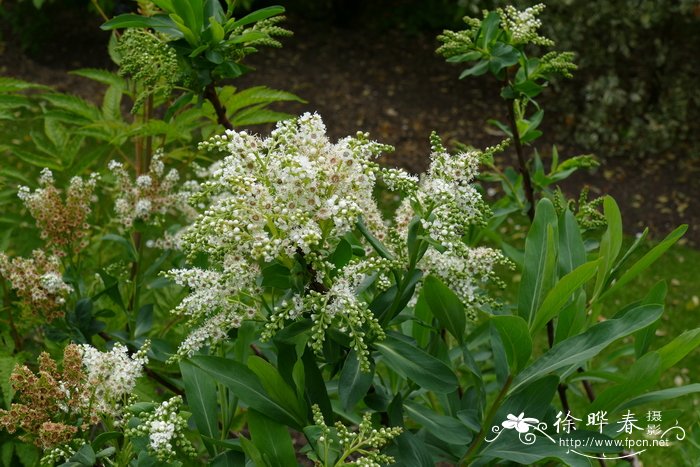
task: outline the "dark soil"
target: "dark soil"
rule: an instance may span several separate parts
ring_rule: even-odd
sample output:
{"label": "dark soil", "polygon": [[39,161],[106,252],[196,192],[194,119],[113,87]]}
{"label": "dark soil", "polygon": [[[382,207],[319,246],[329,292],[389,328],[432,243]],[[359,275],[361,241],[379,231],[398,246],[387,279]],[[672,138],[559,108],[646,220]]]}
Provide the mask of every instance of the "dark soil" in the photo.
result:
{"label": "dark soil", "polygon": [[[356,27],[346,28],[295,16],[287,23],[296,36],[284,40],[284,49],[264,50],[248,62],[259,69],[234,83],[241,88],[260,85],[291,91],[307,100],[308,104],[291,104],[278,108],[293,113],[316,111],[322,115],[332,137],[337,138],[362,130],[370,132],[374,139],[394,145],[397,151],[383,158],[384,163],[401,166],[413,172],[421,172],[428,164],[430,131],[435,130],[448,142],[458,141],[480,147],[496,144],[501,136],[485,122],[492,118],[505,119],[505,109],[492,82],[486,77],[461,81],[457,79],[460,70],[447,64],[433,52],[437,46],[434,32],[409,34],[393,30],[381,31]],[[685,240],[695,245],[700,245],[700,159],[681,149],[642,159],[633,156],[602,159],[599,169],[574,175],[564,185],[565,192],[575,197],[584,185],[590,185],[592,195],[612,194],[621,206],[627,233],[632,234],[649,225],[654,238],[659,239],[680,223],[691,224]],[[100,99],[101,87],[87,80],[66,74],[68,70],[84,67],[109,67],[106,51],[107,35],[98,29],[99,19],[81,18],[90,24],[81,28],[70,28],[36,56],[29,58],[8,42],[0,58],[0,73],[55,86],[58,90],[73,92],[89,99]],[[545,117],[545,140],[537,143],[544,153],[555,140],[563,157],[581,153],[549,129],[559,116],[549,112]],[[551,99],[556,99],[556,93],[577,92],[564,83],[556,90],[548,90]],[[502,156],[503,163],[512,164],[514,157],[511,150]],[[602,147],[597,155],[605,156]]]}

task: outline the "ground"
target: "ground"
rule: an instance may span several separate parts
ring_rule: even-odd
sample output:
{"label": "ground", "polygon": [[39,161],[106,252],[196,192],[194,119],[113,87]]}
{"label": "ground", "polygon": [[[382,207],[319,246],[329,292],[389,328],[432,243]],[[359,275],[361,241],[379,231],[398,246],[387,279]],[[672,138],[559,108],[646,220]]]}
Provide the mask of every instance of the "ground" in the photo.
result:
{"label": "ground", "polygon": [[[493,83],[486,77],[458,81],[459,69],[446,63],[433,52],[437,46],[434,32],[408,33],[401,31],[339,26],[323,21],[292,17],[287,24],[296,34],[284,41],[284,48],[277,50],[263,50],[248,62],[258,69],[234,83],[242,88],[259,84],[290,91],[307,100],[308,104],[291,104],[281,108],[290,112],[317,111],[322,115],[332,137],[342,137],[360,130],[367,131],[377,140],[394,145],[397,151],[382,160],[418,173],[427,166],[429,150],[428,136],[434,129],[448,142],[460,141],[478,147],[494,144],[500,140],[498,133],[485,120],[505,117],[505,110]],[[690,227],[684,241],[692,245],[700,244],[700,176],[700,157],[692,157],[692,150],[680,149],[641,159],[630,153],[627,157],[605,158],[605,148],[593,148],[602,163],[598,169],[578,174],[565,183],[564,190],[574,197],[584,185],[589,185],[593,195],[612,194],[621,206],[627,232],[631,234],[649,226],[652,238],[659,239],[679,224],[688,223]],[[83,18],[78,28],[66,17],[52,23],[54,39],[30,58],[15,47],[10,36],[0,57],[0,73],[55,86],[58,90],[76,93],[89,99],[100,99],[101,86],[65,72],[82,67],[111,67],[106,52],[107,33],[99,31],[99,18]],[[563,116],[550,112],[545,115],[545,137],[539,146],[544,155],[555,141],[564,157],[584,152],[553,133],[554,122]],[[557,93],[578,92],[564,83],[548,91],[550,100],[556,99]],[[512,151],[501,156],[512,164]]]}

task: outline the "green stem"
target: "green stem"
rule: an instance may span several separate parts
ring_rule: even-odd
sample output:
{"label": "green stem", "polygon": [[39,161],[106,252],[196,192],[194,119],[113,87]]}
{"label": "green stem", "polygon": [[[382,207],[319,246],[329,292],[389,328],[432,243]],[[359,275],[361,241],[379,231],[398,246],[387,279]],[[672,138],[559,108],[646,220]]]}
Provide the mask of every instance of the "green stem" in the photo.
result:
{"label": "green stem", "polygon": [[473,442],[464,456],[460,461],[458,465],[463,466],[461,465],[467,466],[473,460],[484,441],[488,428],[492,425],[493,419],[505,398],[513,381],[513,375],[509,375],[501,390],[492,404],[483,421],[481,430],[479,432],[475,441]]}

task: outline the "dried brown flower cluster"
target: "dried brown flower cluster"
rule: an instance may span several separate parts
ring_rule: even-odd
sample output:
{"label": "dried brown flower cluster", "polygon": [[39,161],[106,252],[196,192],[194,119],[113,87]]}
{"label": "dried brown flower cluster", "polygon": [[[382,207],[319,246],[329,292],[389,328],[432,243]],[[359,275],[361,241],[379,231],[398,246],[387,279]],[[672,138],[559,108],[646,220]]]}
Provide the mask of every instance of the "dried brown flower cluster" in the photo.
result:
{"label": "dried brown flower cluster", "polygon": [[82,369],[82,360],[80,348],[72,344],[64,348],[63,371],[59,372],[56,362],[46,353],[42,353],[39,358],[39,373],[35,374],[25,366],[16,366],[10,380],[13,388],[18,394],[19,403],[12,403],[10,411],[0,409],[0,426],[11,433],[21,430],[20,440],[31,442],[43,449],[49,449],[67,443],[81,430],[87,429],[91,423],[97,423],[97,418],[86,406],[86,393],[85,376]]}
{"label": "dried brown flower cluster", "polygon": [[20,187],[18,194],[36,221],[37,225],[41,230],[41,235],[54,250],[56,254],[62,255],[68,252],[76,253],[86,246],[84,238],[87,234],[89,227],[86,221],[91,210],[90,206],[98,176],[94,173],[87,181],[79,177],[73,177],[65,194],[65,201],[63,200],[59,189],[55,188],[53,176],[50,170],[44,168],[39,179],[40,187],[33,192],[27,187]]}
{"label": "dried brown flower cluster", "polygon": [[58,257],[54,256],[47,256],[43,250],[35,250],[30,258],[15,258],[11,260],[4,254],[0,252],[0,275],[10,282],[23,304],[26,312],[49,322],[64,315],[64,306],[67,296],[74,290],[63,281],[59,268],[60,264]]}
{"label": "dried brown flower cluster", "polygon": [[157,215],[163,215],[169,212],[179,212],[191,217],[196,214],[187,202],[192,191],[196,189],[196,183],[190,182],[184,183],[180,191],[176,191],[176,186],[179,180],[178,170],[172,169],[165,173],[165,167],[162,161],[162,153],[156,153],[151,160],[148,173],[138,176],[134,182],[130,175],[121,163],[113,161],[109,164],[110,171],[114,173],[117,179],[119,193],[115,202],[115,210],[120,222],[127,228],[131,227],[136,220],[152,223]]}

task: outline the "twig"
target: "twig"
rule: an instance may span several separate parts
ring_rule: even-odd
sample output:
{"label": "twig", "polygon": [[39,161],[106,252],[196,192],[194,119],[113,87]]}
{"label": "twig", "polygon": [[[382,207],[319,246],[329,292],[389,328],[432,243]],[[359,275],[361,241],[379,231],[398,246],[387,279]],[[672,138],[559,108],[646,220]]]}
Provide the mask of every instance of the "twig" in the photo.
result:
{"label": "twig", "polygon": [[206,86],[204,95],[212,104],[216,113],[217,117],[217,122],[225,128],[229,130],[233,130],[233,125],[229,120],[226,113],[226,110],[219,99],[216,89],[213,83]]}

